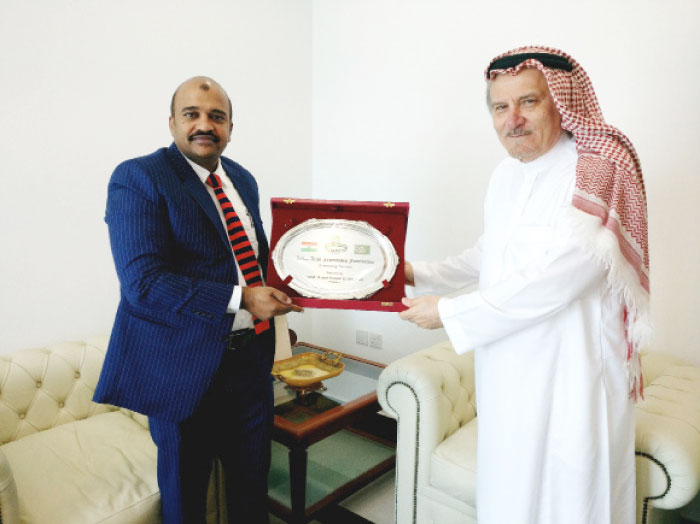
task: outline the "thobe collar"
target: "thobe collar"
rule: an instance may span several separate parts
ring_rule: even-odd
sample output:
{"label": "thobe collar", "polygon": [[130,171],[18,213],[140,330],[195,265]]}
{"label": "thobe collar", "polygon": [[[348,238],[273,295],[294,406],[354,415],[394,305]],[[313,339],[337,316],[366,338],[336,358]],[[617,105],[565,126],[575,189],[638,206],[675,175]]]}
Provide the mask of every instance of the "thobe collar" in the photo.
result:
{"label": "thobe collar", "polygon": [[525,172],[535,174],[544,172],[549,170],[566,157],[570,147],[575,147],[574,139],[563,129],[560,138],[551,149],[541,156],[530,162],[524,163],[517,161]]}

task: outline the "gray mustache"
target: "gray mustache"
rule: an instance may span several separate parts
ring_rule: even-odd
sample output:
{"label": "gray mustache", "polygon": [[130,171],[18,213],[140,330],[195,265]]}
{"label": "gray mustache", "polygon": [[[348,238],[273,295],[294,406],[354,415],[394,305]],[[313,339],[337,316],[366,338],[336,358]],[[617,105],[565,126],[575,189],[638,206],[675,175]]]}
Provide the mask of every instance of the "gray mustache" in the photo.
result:
{"label": "gray mustache", "polygon": [[513,130],[508,132],[506,136],[510,137],[525,136],[531,134],[532,132],[528,130]]}

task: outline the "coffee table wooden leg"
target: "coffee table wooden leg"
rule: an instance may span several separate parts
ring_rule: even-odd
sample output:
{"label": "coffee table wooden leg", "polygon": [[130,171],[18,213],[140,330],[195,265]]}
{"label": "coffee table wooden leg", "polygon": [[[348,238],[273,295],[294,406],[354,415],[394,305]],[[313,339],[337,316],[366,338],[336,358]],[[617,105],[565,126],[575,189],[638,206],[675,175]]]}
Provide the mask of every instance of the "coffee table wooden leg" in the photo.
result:
{"label": "coffee table wooden leg", "polygon": [[307,452],[305,448],[301,447],[292,447],[289,452],[290,488],[291,492],[292,522],[296,524],[306,522],[306,505],[305,501],[306,487],[307,461]]}

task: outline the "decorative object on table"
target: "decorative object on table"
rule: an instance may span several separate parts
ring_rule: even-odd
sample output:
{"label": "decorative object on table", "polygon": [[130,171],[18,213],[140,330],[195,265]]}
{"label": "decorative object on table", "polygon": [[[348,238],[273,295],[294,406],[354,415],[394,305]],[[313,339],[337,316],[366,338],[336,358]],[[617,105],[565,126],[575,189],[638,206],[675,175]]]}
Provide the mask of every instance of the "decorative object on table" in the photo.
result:
{"label": "decorative object on table", "polygon": [[335,352],[318,353],[309,352],[296,355],[290,358],[275,362],[272,369],[272,376],[286,383],[287,387],[294,390],[297,394],[297,399],[302,398],[312,392],[325,389],[321,381],[340,375],[346,365],[340,361],[341,355]]}

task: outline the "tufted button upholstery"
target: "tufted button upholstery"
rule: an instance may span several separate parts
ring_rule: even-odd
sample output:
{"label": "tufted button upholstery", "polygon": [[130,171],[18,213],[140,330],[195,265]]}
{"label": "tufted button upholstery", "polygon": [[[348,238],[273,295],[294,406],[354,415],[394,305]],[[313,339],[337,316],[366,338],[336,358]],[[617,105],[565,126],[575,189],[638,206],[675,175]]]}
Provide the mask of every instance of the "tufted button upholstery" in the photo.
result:
{"label": "tufted button upholstery", "polygon": [[[638,486],[643,483],[644,493],[653,495],[650,499],[654,508],[671,509],[688,504],[700,489],[700,367],[686,365],[672,357],[664,362],[658,359],[649,365],[655,366],[650,370],[645,362],[643,370],[655,379],[645,385],[644,400],[637,404],[636,438]],[[638,504],[644,512],[645,500],[639,500]]]}
{"label": "tufted button upholstery", "polygon": [[[396,522],[475,524],[475,463],[477,426],[473,353],[457,355],[446,341],[397,360],[388,365],[380,376],[377,389],[379,401],[384,411],[398,420],[396,479]],[[636,405],[636,451],[637,523],[650,524],[665,521],[655,508],[674,509],[689,504],[700,488],[700,368],[688,365],[675,357],[655,352],[642,354],[642,364],[645,381],[645,399]]]}
{"label": "tufted button upholstery", "polygon": [[[98,379],[109,337],[104,336],[77,342],[69,342],[0,356],[0,520],[4,524],[65,524],[100,522],[114,524],[151,523],[160,522],[160,503],[156,473],[157,451],[148,430],[148,421],[145,416],[128,410],[92,402],[92,395]],[[207,524],[224,524],[226,511],[223,505],[223,475],[217,462],[208,496]]]}
{"label": "tufted button upholstery", "polygon": [[[469,424],[476,418],[476,403],[473,377],[474,371],[473,354],[457,355],[449,342],[445,341],[391,363],[380,375],[377,388],[379,401],[385,412],[398,419],[396,494],[396,522],[450,522],[475,523],[475,508],[464,500],[450,499],[449,516],[432,503],[446,496],[431,484],[434,480],[439,486],[452,481],[450,473],[432,471],[431,462],[446,464],[452,461],[451,472],[459,471],[465,464],[452,460],[447,454],[451,448],[444,448],[445,453],[433,458],[433,452],[441,442],[451,442],[459,448],[460,435],[475,435],[475,425]],[[468,485],[474,476],[474,471],[460,475],[459,482]]]}
{"label": "tufted button upholstery", "polygon": [[33,433],[104,412],[112,411],[117,408],[92,402],[92,396],[99,376],[107,341],[107,337],[96,337],[82,342],[65,342],[46,347],[21,351],[10,355],[0,355],[0,442],[13,441]]}

